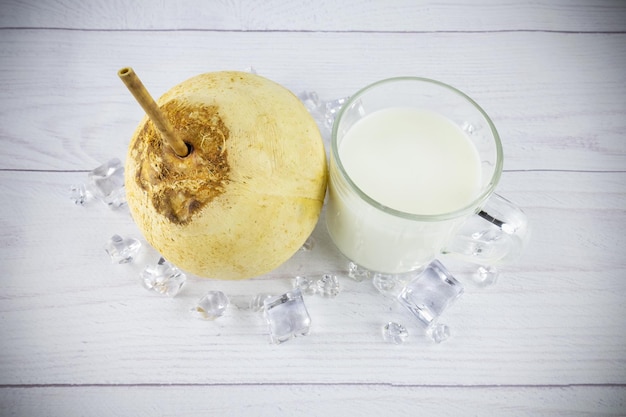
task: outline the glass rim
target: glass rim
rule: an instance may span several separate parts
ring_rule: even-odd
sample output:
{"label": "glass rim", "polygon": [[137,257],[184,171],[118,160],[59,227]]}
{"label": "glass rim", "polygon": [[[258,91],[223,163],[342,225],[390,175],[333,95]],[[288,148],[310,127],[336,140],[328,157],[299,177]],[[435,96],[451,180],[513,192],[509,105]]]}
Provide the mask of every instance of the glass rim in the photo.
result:
{"label": "glass rim", "polygon": [[[360,89],[346,101],[338,113],[334,121],[331,136],[331,155],[340,172],[359,197],[370,205],[386,213],[399,217],[417,221],[435,221],[448,220],[475,213],[494,191],[500,179],[503,165],[503,152],[500,137],[494,124],[488,115],[471,97],[454,87],[442,82],[432,79],[414,76],[402,76],[379,80]],[[348,108],[367,92],[383,84],[397,83],[400,82],[414,82],[430,84],[440,87],[457,95],[481,113],[487,122],[496,146],[496,160],[493,174],[481,193],[468,204],[456,210],[434,214],[418,214],[401,211],[382,204],[369,196],[355,184],[346,171],[339,156],[337,138],[339,124]]]}

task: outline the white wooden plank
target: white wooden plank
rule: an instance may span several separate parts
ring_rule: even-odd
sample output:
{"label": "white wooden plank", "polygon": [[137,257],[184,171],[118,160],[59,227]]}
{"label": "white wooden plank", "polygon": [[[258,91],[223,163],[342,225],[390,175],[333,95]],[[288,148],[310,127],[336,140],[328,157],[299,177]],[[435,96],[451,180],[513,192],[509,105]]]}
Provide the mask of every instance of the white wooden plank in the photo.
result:
{"label": "white wooden plank", "polygon": [[[137,282],[137,273],[146,262],[155,262],[156,253],[148,251],[136,265],[111,265],[101,247],[113,233],[137,235],[136,228],[125,212],[112,212],[103,206],[74,207],[64,194],[67,185],[81,181],[85,173],[1,172],[0,191],[9,203],[0,206],[1,227],[4,231],[0,245],[3,291],[0,301],[1,338],[0,385],[43,384],[325,384],[484,385],[625,384],[626,369],[624,358],[626,316],[623,248],[626,243],[626,194],[623,190],[626,174],[518,172],[505,173],[501,192],[525,207],[534,228],[534,237],[524,257],[517,264],[502,268],[503,274],[497,286],[482,290],[467,283],[463,267],[450,263],[468,285],[465,296],[444,315],[452,329],[453,338],[440,346],[426,340],[410,317],[377,294],[370,283],[356,284],[343,276],[343,261],[335,252],[321,223],[314,234],[318,244],[313,252],[301,252],[277,271],[255,280],[237,282],[191,279],[182,294],[171,300],[147,293]],[[315,275],[328,270],[342,275],[343,293],[336,299],[306,298],[314,324],[311,335],[277,346],[269,344],[262,317],[233,307],[218,322],[202,322],[190,317],[188,310],[205,291],[219,288],[239,303],[259,292],[281,293],[290,287],[289,277],[296,274]],[[400,347],[383,344],[379,328],[390,319],[406,323],[412,335],[409,343]]]}
{"label": "white wooden plank", "polygon": [[435,78],[458,87],[476,99],[493,118],[501,134],[506,157],[504,169],[623,170],[626,165],[626,104],[623,98],[626,94],[626,35],[591,35],[546,33],[430,34],[226,33],[167,32],[145,33],[42,31],[4,31],[0,43],[0,87],[4,98],[0,103],[0,139],[7,145],[0,157],[0,169],[86,169],[113,155],[123,155],[129,138],[142,115],[141,110],[116,76],[116,71],[123,66],[133,65],[153,95],[158,96],[177,83],[198,73],[223,69],[243,69],[253,64],[260,73],[295,91],[316,90],[325,100],[350,95],[363,86],[383,78],[407,74]]}
{"label": "white wooden plank", "polygon": [[598,417],[621,415],[626,405],[626,390],[622,387],[573,386],[563,387],[409,387],[372,384],[358,385],[336,385],[332,384],[287,386],[266,384],[262,385],[176,386],[70,387],[0,388],[0,402],[3,406],[3,416],[45,415],[52,417],[131,415],[136,417],[169,416],[280,416],[365,415],[371,416],[390,415],[411,415],[415,414],[445,416],[471,415],[476,416],[529,416],[572,417],[593,415]]}
{"label": "white wooden plank", "polygon": [[[74,0],[4,1],[0,7],[0,140],[4,147],[0,157],[0,283],[0,407],[3,415],[282,415],[365,415],[406,414],[406,410],[439,415],[621,415],[626,406],[626,331],[624,293],[626,226],[626,123],[626,76],[625,7],[620,1],[553,1],[549,2],[479,1],[455,5],[439,2],[343,2],[165,2],[79,2]],[[186,310],[208,289],[222,289],[239,305],[259,291],[285,291],[293,274],[343,273],[343,262],[331,245],[322,223],[317,227],[315,251],[299,254],[273,273],[250,281],[226,282],[193,278],[175,300],[150,295],[137,284],[137,272],[158,255],[148,249],[135,265],[111,265],[101,247],[112,233],[139,235],[125,211],[113,212],[102,206],[76,207],[65,197],[67,185],[84,180],[86,170],[113,156],[124,158],[127,141],[142,114],[114,74],[122,66],[134,65],[155,96],[187,77],[206,71],[250,67],[294,90],[315,89],[324,99],[347,95],[368,83],[389,76],[411,74],[441,79],[466,91],[491,114],[503,137],[506,170],[498,191],[524,206],[534,229],[530,246],[517,264],[504,267],[498,285],[484,290],[467,283],[466,267],[445,258],[446,263],[467,285],[465,296],[443,316],[454,336],[440,346],[427,341],[406,314],[380,297],[368,283],[357,284],[342,276],[343,292],[336,300],[306,298],[313,320],[312,334],[277,347],[269,344],[262,318],[233,307],[219,320],[210,324],[193,319]],[[380,337],[380,326],[390,319],[406,323],[412,335],[405,346],[388,346]],[[37,30],[6,29],[31,26]]]}
{"label": "white wooden plank", "polygon": [[106,2],[69,0],[3,1],[0,27],[48,27],[83,29],[177,29],[283,31],[439,31],[547,30],[576,31],[624,31],[626,27],[626,9],[622,2],[611,0],[590,2],[582,0],[572,1],[560,0],[533,2],[476,0],[453,3],[437,1],[419,1],[396,0],[383,2],[350,0],[339,3],[326,0],[310,2],[260,1],[218,1],[184,0],[135,1],[111,0]]}

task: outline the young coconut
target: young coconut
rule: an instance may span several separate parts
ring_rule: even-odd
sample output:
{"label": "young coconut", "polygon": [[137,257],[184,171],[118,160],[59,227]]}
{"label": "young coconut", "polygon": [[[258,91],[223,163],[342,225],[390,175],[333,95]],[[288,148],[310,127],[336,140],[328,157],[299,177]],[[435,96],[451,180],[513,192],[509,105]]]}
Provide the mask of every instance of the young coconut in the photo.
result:
{"label": "young coconut", "polygon": [[[172,88],[157,101],[164,123],[155,122],[152,117],[145,117],[138,126],[130,142],[125,169],[125,183],[128,205],[133,218],[149,243],[165,258],[184,270],[203,277],[223,279],[238,279],[249,278],[269,272],[289,259],[303,244],[317,223],[324,200],[327,178],[326,155],[317,125],[300,100],[287,89],[263,77],[243,72],[217,72],[198,75]],[[178,142],[173,145],[162,137],[169,131]],[[123,79],[132,69],[124,68],[118,74]]]}

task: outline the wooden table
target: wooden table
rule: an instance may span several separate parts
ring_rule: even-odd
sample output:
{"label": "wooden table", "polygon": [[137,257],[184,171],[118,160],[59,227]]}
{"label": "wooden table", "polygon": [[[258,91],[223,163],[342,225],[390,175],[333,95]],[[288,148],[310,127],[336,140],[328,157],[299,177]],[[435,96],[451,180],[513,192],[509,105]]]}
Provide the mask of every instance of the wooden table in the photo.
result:
{"label": "wooden table", "polygon": [[[154,415],[288,415],[450,415],[538,416],[626,415],[626,3],[617,0],[524,2],[484,0],[463,3],[395,1],[292,2],[275,0],[256,2],[22,0],[0,4],[0,196],[0,412],[1,416]],[[113,265],[102,248],[110,235],[141,236],[125,209],[114,211],[99,203],[76,207],[67,196],[70,185],[86,182],[87,172],[114,156],[124,160],[129,139],[143,113],[115,74],[123,66],[133,66],[155,97],[197,73],[226,69],[244,70],[249,67],[295,91],[315,91],[324,100],[347,96],[373,81],[403,74],[439,79],[468,93],[491,115],[502,137],[506,163],[498,192],[525,208],[534,234],[521,260],[502,268],[498,284],[484,289],[468,283],[464,296],[444,314],[453,336],[440,345],[426,339],[415,322],[379,295],[370,283],[350,281],[321,221],[314,233],[317,245],[268,275],[239,283],[191,277],[175,299],[153,295],[140,286],[137,272],[157,255],[148,249],[134,265]],[[335,299],[305,298],[313,321],[310,335],[279,345],[270,344],[263,317],[234,305],[258,293],[287,291],[295,274],[339,274],[343,290]],[[208,323],[191,317],[189,307],[207,290],[223,290],[234,302],[223,318]],[[391,320],[403,322],[412,333],[406,343],[395,347],[382,341],[380,326]]]}

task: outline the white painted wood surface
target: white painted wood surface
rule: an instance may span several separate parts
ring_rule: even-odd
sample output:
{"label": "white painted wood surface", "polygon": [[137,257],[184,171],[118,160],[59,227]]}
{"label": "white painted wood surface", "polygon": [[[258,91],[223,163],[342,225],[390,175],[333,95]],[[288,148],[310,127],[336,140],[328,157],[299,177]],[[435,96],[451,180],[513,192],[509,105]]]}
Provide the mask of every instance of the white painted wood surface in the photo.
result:
{"label": "white painted wood surface", "polygon": [[[0,3],[0,261],[0,416],[147,415],[442,415],[547,416],[626,415],[626,3],[619,1],[475,1],[458,4],[434,1],[255,2],[23,0]],[[137,271],[157,255],[148,250],[135,265],[111,265],[101,246],[113,234],[140,236],[126,210],[112,211],[102,205],[74,206],[67,197],[68,186],[85,181],[87,171],[112,157],[124,158],[127,142],[143,113],[116,76],[117,68],[132,65],[155,96],[198,72],[249,67],[295,91],[314,90],[325,100],[344,96],[373,81],[394,75],[417,75],[440,79],[469,93],[491,114],[502,136],[506,160],[499,192],[523,206],[534,228],[531,243],[518,263],[504,267],[498,285],[482,290],[468,283],[465,296],[444,315],[454,336],[439,346],[420,336],[417,325],[376,293],[371,284],[342,279],[343,291],[336,299],[306,298],[314,322],[311,335],[277,346],[269,343],[262,317],[233,307],[219,320],[207,323],[192,318],[187,311],[206,289],[221,289],[237,303],[257,293],[287,290],[293,274],[343,273],[343,260],[336,254],[321,223],[315,231],[315,250],[301,253],[269,275],[240,283],[191,278],[180,296],[167,300],[147,292],[137,284]],[[405,345],[392,346],[381,341],[380,327],[390,319],[406,323],[412,335]],[[463,267],[450,263],[459,277],[463,280]]]}

